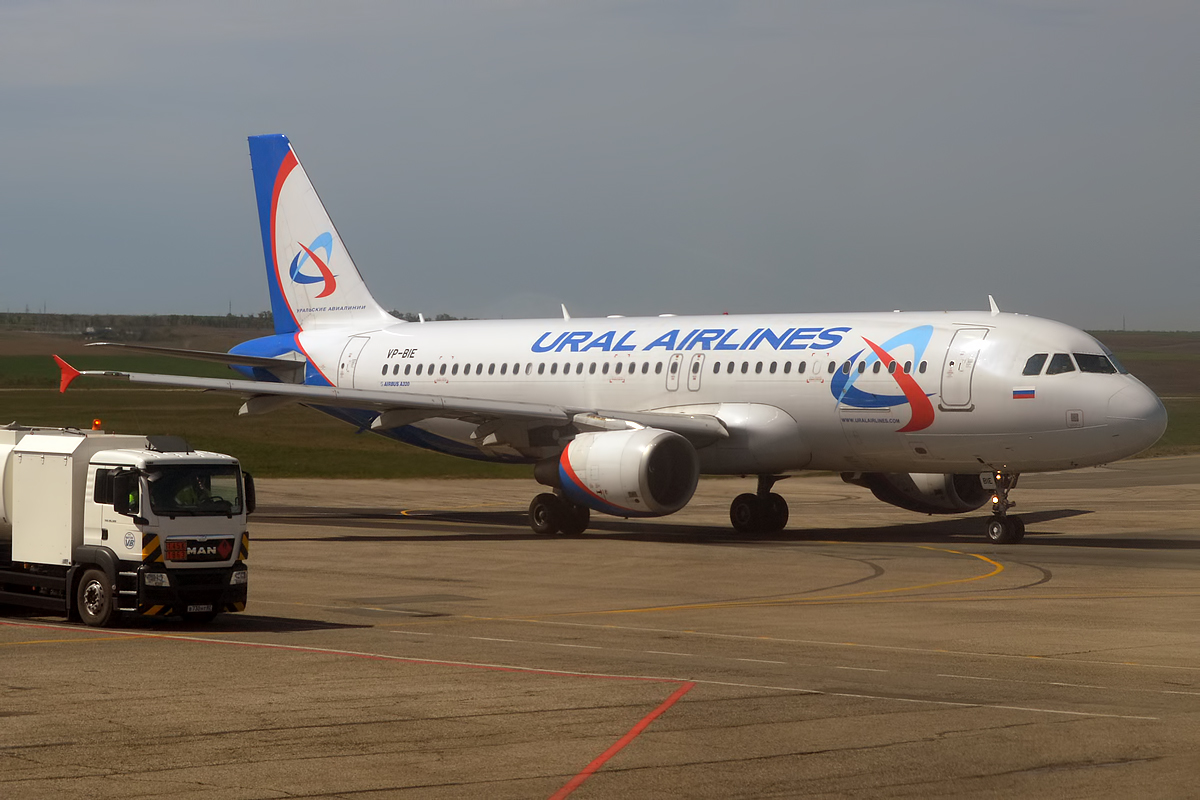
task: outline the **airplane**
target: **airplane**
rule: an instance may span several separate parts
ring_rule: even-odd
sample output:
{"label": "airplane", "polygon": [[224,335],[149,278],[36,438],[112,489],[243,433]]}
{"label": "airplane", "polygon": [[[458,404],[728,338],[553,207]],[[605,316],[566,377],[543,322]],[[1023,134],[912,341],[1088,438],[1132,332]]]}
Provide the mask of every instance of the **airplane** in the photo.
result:
{"label": "airplane", "polygon": [[1021,542],[1026,525],[1008,510],[1020,474],[1100,465],[1138,453],[1157,441],[1167,426],[1162,401],[1091,335],[1059,322],[1001,311],[990,296],[988,311],[794,314],[572,318],[564,306],[561,319],[404,322],[374,300],[286,136],[274,134],[248,138],[275,334],[238,344],[227,353],[114,343],[104,344],[225,363],[244,377],[229,380],[130,372],[76,370],[60,358],[61,392],[79,375],[126,379],[134,383],[232,393],[246,398],[239,414],[262,414],[296,402],[391,439],[455,456],[532,465],[535,479],[548,488],[529,503],[530,525],[537,534],[582,534],[594,511],[625,518],[669,516],[690,502],[701,475],[756,476],[756,490],[736,495],[730,504],[730,524],[742,533],[776,533],[788,524],[788,504],[773,488],[780,478],[807,470],[833,471],[889,504],[924,514],[964,513],[991,504],[986,537],[997,545]]}

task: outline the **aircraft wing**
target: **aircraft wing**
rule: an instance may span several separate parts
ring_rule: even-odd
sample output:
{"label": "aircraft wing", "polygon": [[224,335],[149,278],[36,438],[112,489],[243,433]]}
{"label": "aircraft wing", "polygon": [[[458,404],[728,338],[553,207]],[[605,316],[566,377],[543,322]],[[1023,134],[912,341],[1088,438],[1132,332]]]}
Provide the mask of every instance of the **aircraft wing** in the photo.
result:
{"label": "aircraft wing", "polygon": [[587,427],[603,427],[606,421],[626,422],[676,432],[700,447],[729,436],[726,428],[715,416],[651,411],[620,411],[479,398],[468,398],[408,392],[403,393],[298,384],[210,378],[104,370],[77,370],[57,356],[53,356],[61,371],[60,392],[64,392],[74,379],[81,376],[123,379],[135,383],[227,393],[250,398],[239,413],[258,413],[292,402],[320,406],[378,410],[381,414],[390,413],[406,425],[426,418],[441,417],[483,422],[507,419],[533,424],[569,424],[578,422]]}

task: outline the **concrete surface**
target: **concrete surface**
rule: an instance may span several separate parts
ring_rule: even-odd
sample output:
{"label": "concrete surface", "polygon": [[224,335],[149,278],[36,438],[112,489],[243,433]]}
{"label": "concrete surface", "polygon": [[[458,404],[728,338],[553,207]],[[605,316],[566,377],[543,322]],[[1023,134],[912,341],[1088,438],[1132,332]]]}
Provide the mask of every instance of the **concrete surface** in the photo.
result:
{"label": "concrete surface", "polygon": [[640,522],[598,517],[582,538],[538,538],[527,529],[523,512],[538,486],[520,481],[263,481],[252,531],[250,608],[205,626],[142,619],[102,632],[4,607],[0,621],[0,796],[17,798],[536,797],[662,797],[1195,796],[1200,778],[1200,457],[1139,461],[1057,475],[1024,477],[1013,496],[1029,530],[1022,546],[992,546],[981,537],[986,514],[933,518],[889,507],[835,477],[796,478],[778,485],[793,509],[788,530],[772,536],[740,537],[727,526],[727,503],[753,481],[705,480],[691,506],[671,518]]}

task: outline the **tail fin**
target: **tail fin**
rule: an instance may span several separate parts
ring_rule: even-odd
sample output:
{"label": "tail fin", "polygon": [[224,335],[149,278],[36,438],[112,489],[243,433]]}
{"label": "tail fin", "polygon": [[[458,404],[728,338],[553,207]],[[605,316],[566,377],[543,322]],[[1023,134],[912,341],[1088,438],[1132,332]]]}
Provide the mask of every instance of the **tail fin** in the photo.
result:
{"label": "tail fin", "polygon": [[271,302],[276,333],[286,334],[320,327],[358,327],[363,329],[397,322],[371,296],[324,207],[286,137],[281,134],[249,136],[250,151]]}

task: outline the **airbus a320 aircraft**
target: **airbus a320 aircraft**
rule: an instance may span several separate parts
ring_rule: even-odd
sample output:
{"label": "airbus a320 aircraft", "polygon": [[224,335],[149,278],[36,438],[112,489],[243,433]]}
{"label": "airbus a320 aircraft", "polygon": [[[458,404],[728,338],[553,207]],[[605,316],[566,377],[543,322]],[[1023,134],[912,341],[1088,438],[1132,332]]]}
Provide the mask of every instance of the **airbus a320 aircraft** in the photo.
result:
{"label": "airbus a320 aircraft", "polygon": [[1101,343],[1080,330],[1048,320],[1000,312],[993,300],[989,312],[779,314],[576,319],[552,319],[407,323],[391,316],[373,299],[285,135],[249,138],[275,334],[240,344],[227,353],[140,347],[227,364],[245,375],[243,381],[119,372],[78,372],[60,360],[63,390],[79,374],[124,378],[136,383],[230,392],[247,397],[239,413],[260,414],[290,403],[302,403],[362,428],[410,444],[467,458],[532,464],[535,478],[551,490],[531,499],[530,524],[539,533],[582,534],[593,510],[622,517],[654,517],[674,513],[690,502],[700,475],[757,475],[757,491],[733,498],[729,518],[739,532],[771,532],[785,527],[789,506],[772,488],[779,477],[802,470],[832,470],[890,504],[922,513],[957,513],[992,506],[986,535],[997,544],[1021,541],[1025,524],[1007,513],[1019,474],[1096,465],[1129,456],[1151,446],[1165,430],[1166,412],[1158,397],[1124,369]]}

